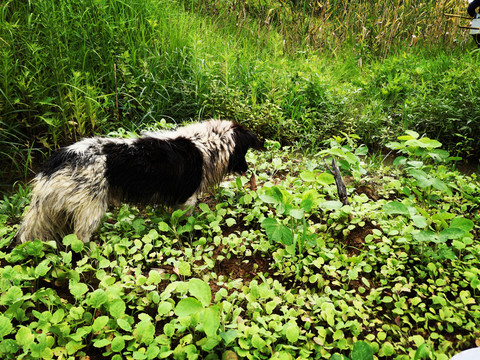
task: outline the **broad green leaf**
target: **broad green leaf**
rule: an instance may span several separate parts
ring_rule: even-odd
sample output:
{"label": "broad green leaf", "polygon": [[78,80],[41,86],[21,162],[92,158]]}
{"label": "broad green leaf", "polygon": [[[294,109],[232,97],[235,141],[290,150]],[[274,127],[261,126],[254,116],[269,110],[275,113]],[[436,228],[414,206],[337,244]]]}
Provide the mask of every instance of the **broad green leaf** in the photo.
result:
{"label": "broad green leaf", "polygon": [[117,323],[119,327],[127,332],[130,332],[132,329],[130,324],[126,319],[122,318],[118,318],[117,321]]}
{"label": "broad green leaf", "polygon": [[210,304],[211,300],[211,289],[208,283],[205,282],[199,279],[193,278],[188,282],[188,289],[191,295],[195,297],[201,302],[204,307],[206,307]]}
{"label": "broad green leaf", "polygon": [[178,271],[181,276],[190,276],[191,274],[191,267],[189,263],[185,261],[180,261],[178,264]]}
{"label": "broad green leaf", "polygon": [[332,148],[328,150],[328,152],[330,155],[334,155],[339,157],[342,158],[345,156],[345,152],[340,148]]}
{"label": "broad green leaf", "polygon": [[405,140],[418,139],[419,135],[418,133],[412,130],[407,130],[404,132],[408,135],[403,135],[398,137],[399,140],[403,141]]}
{"label": "broad green leaf", "polygon": [[238,337],[237,332],[236,330],[229,330],[225,332],[220,332],[219,335],[224,341],[226,346],[227,346]]}
{"label": "broad green leaf", "polygon": [[259,194],[259,198],[266,203],[270,203],[277,204],[284,203],[284,195],[281,191],[277,186],[275,186],[271,188],[264,188],[264,192]]}
{"label": "broad green leaf", "polygon": [[420,242],[430,242],[428,241],[434,242],[438,242],[439,240],[438,236],[435,232],[428,230],[423,230],[413,235],[414,239]]}
{"label": "broad green leaf", "polygon": [[427,148],[437,148],[442,146],[441,142],[437,141],[438,140],[429,139],[428,137],[424,137],[419,140],[422,144],[422,147]]}
{"label": "broad green leaf", "polygon": [[71,247],[72,251],[73,251],[77,253],[81,252],[84,248],[84,243],[80,240],[76,239],[78,240],[72,242]]}
{"label": "broad green leaf", "polygon": [[331,360],[349,360],[349,358],[343,355],[336,353],[335,355],[334,353],[330,359]]}
{"label": "broad green leaf", "polygon": [[204,203],[200,203],[199,202],[198,207],[202,212],[206,212],[207,213],[211,212],[211,211],[208,205]]}
{"label": "broad green leaf", "polygon": [[424,189],[429,187],[432,186],[432,179],[428,178],[418,178],[417,180],[416,178],[416,183],[420,188]]}
{"label": "broad green leaf", "polygon": [[108,339],[102,339],[94,341],[93,346],[99,348],[104,347],[110,344],[112,342]]}
{"label": "broad green leaf", "polygon": [[368,153],[368,147],[364,145],[362,145],[355,149],[354,154],[358,156],[366,156]]}
{"label": "broad green leaf", "polygon": [[[419,179],[426,179],[428,178],[428,174],[423,171],[424,170],[416,169],[409,169],[408,172],[408,174],[418,180]],[[423,163],[419,165],[422,165],[423,167]]]}
{"label": "broad green leaf", "polygon": [[288,215],[292,216],[295,219],[299,220],[304,218],[304,213],[303,209],[297,209],[293,208],[293,209],[288,210]]}
{"label": "broad green leaf", "polygon": [[253,334],[251,341],[252,345],[252,346],[258,349],[263,349],[266,345],[266,343],[257,333]]}
{"label": "broad green leaf", "polygon": [[68,355],[73,355],[79,350],[86,346],[86,345],[81,342],[74,341],[72,340],[67,343],[65,347]]}
{"label": "broad green leaf", "polygon": [[125,302],[121,299],[115,299],[110,302],[109,303],[109,311],[112,316],[117,319],[125,315],[126,306]]}
{"label": "broad green leaf", "polygon": [[323,172],[324,173],[320,173],[316,179],[317,183],[324,186],[327,186],[335,183],[335,179],[333,175],[329,173]]}
{"label": "broad green leaf", "polygon": [[133,332],[133,334],[138,342],[146,344],[150,344],[153,340],[155,333],[155,328],[150,319],[144,319],[137,324]]}
{"label": "broad green leaf", "polygon": [[43,244],[42,242],[38,240],[34,240],[27,243],[27,244],[25,247],[26,250],[28,255],[32,256],[39,257],[43,256]]}
{"label": "broad green leaf", "polygon": [[133,352],[132,356],[134,360],[143,360],[147,359],[147,357],[143,352],[137,351],[133,351]]}
{"label": "broad green leaf", "polygon": [[168,224],[162,221],[163,222],[158,223],[157,227],[160,232],[166,232],[170,229],[169,228]]}
{"label": "broad green leaf", "polygon": [[97,332],[104,328],[108,322],[109,320],[108,316],[101,316],[97,318],[96,318],[92,326],[92,330],[95,332]]}
{"label": "broad green leaf", "polygon": [[321,315],[323,319],[327,321],[328,325],[333,327],[335,324],[335,313],[336,313],[334,304],[329,302],[326,302],[322,304],[321,309],[322,310]]}
{"label": "broad green leaf", "polygon": [[151,284],[155,284],[155,285],[161,282],[162,280],[162,278],[159,272],[155,270],[150,270],[148,278],[148,283]]}
{"label": "broad green leaf", "polygon": [[381,349],[382,349],[385,356],[389,357],[395,354],[395,350],[393,346],[390,342],[384,342]]}
{"label": "broad green leaf", "polygon": [[88,286],[86,284],[82,283],[75,283],[71,281],[69,283],[69,288],[71,293],[76,299],[80,299],[88,290]]}
{"label": "broad green leaf", "polygon": [[19,345],[25,348],[27,348],[33,343],[35,338],[30,329],[26,327],[22,326],[21,326],[17,332],[18,333],[14,336],[18,344]]}
{"label": "broad green leaf", "polygon": [[225,221],[226,225],[229,227],[230,227],[236,224],[237,223],[235,219],[233,218],[227,218]]}
{"label": "broad green leaf", "polygon": [[52,316],[51,321],[53,324],[57,324],[61,322],[63,320],[65,313],[66,312],[62,309],[58,309],[57,312],[56,310]]}
{"label": "broad green leaf", "polygon": [[[200,344],[203,351],[210,352],[220,343],[221,339],[220,337],[208,337],[207,336],[206,341],[202,342],[201,340],[196,344]],[[192,344],[192,348],[195,349],[193,346]]]}
{"label": "broad green leaf", "polygon": [[453,228],[457,228],[461,229],[465,232],[469,232],[474,228],[474,224],[472,220],[463,218],[461,217],[457,217],[451,220],[450,227]]}
{"label": "broad green leaf", "polygon": [[45,333],[41,334],[37,338],[38,343],[34,343],[30,345],[30,348],[33,356],[36,357],[47,358],[51,358],[49,357],[51,350],[52,349],[47,349],[48,344],[47,343],[47,337]]}
{"label": "broad green leaf", "polygon": [[9,334],[10,334],[13,329],[13,327],[10,319],[2,315],[0,315],[0,338],[1,338]]}
{"label": "broad green leaf", "polygon": [[96,289],[90,296],[87,301],[87,303],[97,309],[98,308],[103,304],[107,302],[108,299],[106,294],[104,290],[102,289]]}
{"label": "broad green leaf", "polygon": [[[226,350],[222,355],[222,360],[238,360],[238,356],[237,355],[234,351],[230,350]],[[278,356],[278,352],[276,352],[276,359],[277,359],[283,360],[284,359]],[[290,358],[287,359],[290,360]]]}
{"label": "broad green leaf", "polygon": [[164,301],[158,304],[158,313],[161,317],[162,316],[169,314],[172,309],[173,309],[173,305],[169,302],[168,301]]}
{"label": "broad green leaf", "polygon": [[406,164],[407,160],[407,158],[403,156],[398,156],[398,158],[397,156],[393,162],[393,165],[398,166],[402,166]]}
{"label": "broad green leaf", "polygon": [[316,174],[314,172],[310,171],[306,170],[308,171],[302,171],[304,172],[300,173],[300,177],[303,181],[308,182],[314,182],[316,178]]}
{"label": "broad green leaf", "polygon": [[285,325],[285,335],[287,339],[290,343],[296,343],[298,340],[300,333],[300,331],[296,323],[292,321],[291,321]]}
{"label": "broad green leaf", "polygon": [[408,207],[401,203],[396,201],[391,201],[391,202],[384,204],[383,207],[384,212],[388,214],[389,215],[397,214],[402,215],[408,215],[410,214],[408,208]]}
{"label": "broad green leaf", "polygon": [[124,336],[118,336],[114,338],[111,343],[111,351],[115,352],[119,352],[123,350],[125,346],[125,341],[123,337]]}
{"label": "broad green leaf", "polygon": [[154,360],[152,359],[157,359],[160,352],[160,349],[157,343],[156,342],[152,342],[148,347],[146,352],[145,353],[145,354],[148,360],[149,359]]}
{"label": "broad green leaf", "polygon": [[82,241],[77,238],[76,234],[68,234],[70,235],[66,235],[63,239],[63,244],[66,246],[71,246],[72,250],[77,253],[83,250],[84,245]]}
{"label": "broad green leaf", "polygon": [[339,201],[331,200],[330,201],[326,201],[319,204],[320,208],[324,209],[325,210],[337,210],[341,208],[342,208],[343,204]]}
{"label": "broad green leaf", "polygon": [[1,295],[0,300],[0,305],[12,305],[17,302],[23,298],[23,293],[20,287],[16,286],[11,286],[7,291],[5,294]]}
{"label": "broad green leaf", "polygon": [[351,357],[352,359],[359,360],[373,360],[373,351],[370,345],[367,343],[363,341],[357,341],[354,345],[352,350]]}
{"label": "broad green leaf", "polygon": [[201,302],[194,298],[190,297],[180,300],[179,302],[175,308],[174,311],[175,314],[180,317],[187,316],[198,312],[202,310],[203,306]]}
{"label": "broad green leaf", "polygon": [[204,310],[200,317],[201,322],[203,326],[203,329],[207,337],[212,337],[216,336],[218,328],[220,327],[220,319],[219,312],[218,308],[214,307],[209,307]]}
{"label": "broad green leaf", "polygon": [[431,353],[429,347],[425,342],[424,344],[420,345],[415,353],[414,358],[414,360],[417,360],[430,359],[430,357]]}
{"label": "broad green leaf", "polygon": [[35,269],[35,276],[38,277],[43,277],[47,274],[51,267],[50,264],[50,259],[46,259],[39,263]]}
{"label": "broad green leaf", "polygon": [[267,218],[263,220],[261,225],[265,230],[269,239],[273,242],[279,242],[283,244],[288,246],[293,244],[293,234],[291,230],[286,226],[281,224],[275,219]]}
{"label": "broad green leaf", "polygon": [[440,232],[439,235],[440,242],[445,242],[448,240],[454,240],[459,239],[463,237],[465,233],[465,231],[461,229],[453,227],[454,228],[450,227],[450,228],[445,229]]}
{"label": "broad green leaf", "polygon": [[442,162],[447,160],[448,159],[450,155],[448,151],[440,149],[434,149],[430,151],[429,150],[428,154],[431,158],[438,162]]}
{"label": "broad green leaf", "polygon": [[427,225],[427,223],[425,217],[421,215],[413,215],[412,218],[412,220],[415,226],[422,229],[426,227]]}
{"label": "broad green leaf", "polygon": [[433,187],[438,190],[441,191],[448,193],[446,194],[451,194],[451,190],[445,183],[440,180],[436,178],[434,178],[430,179],[431,182]]}
{"label": "broad green leaf", "polygon": [[424,178],[426,177],[426,173],[421,170],[420,169],[424,167],[424,165],[423,161],[409,160],[408,159],[405,163],[411,167],[413,167],[413,169],[408,169],[408,173],[412,176],[415,176],[411,174],[417,171],[423,173],[423,175],[418,175]]}

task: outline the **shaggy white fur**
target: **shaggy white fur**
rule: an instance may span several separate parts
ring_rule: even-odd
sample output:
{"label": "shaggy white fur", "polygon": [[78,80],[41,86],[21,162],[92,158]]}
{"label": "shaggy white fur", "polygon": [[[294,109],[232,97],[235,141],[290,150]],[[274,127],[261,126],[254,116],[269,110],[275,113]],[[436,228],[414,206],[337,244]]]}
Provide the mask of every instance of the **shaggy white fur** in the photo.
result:
{"label": "shaggy white fur", "polygon": [[185,126],[172,131],[146,132],[137,138],[125,139],[102,137],[87,138],[59,150],[45,163],[43,168],[33,181],[32,198],[31,203],[17,236],[17,241],[24,242],[36,239],[45,240],[58,238],[72,232],[82,241],[87,242],[100,223],[109,205],[117,205],[122,202],[142,204],[177,206],[183,207],[195,205],[198,196],[208,188],[220,183],[224,176],[229,172],[244,172],[249,168],[244,157],[249,148],[257,148],[261,146],[256,136],[244,127],[231,121],[212,120]]}

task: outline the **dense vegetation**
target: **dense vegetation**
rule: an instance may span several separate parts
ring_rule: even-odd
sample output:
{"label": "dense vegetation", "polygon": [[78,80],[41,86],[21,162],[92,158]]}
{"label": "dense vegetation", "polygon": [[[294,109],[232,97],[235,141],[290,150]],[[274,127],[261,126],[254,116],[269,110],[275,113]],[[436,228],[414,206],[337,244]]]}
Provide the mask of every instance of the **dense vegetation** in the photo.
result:
{"label": "dense vegetation", "polygon": [[240,1],[160,1],[138,0],[129,2],[89,0],[78,2],[73,0],[24,2],[12,0],[0,3],[0,129],[0,144],[3,190],[22,173],[26,179],[42,156],[59,146],[83,136],[95,133],[105,134],[119,128],[138,129],[163,118],[170,122],[216,117],[234,119],[246,124],[266,137],[278,140],[282,143],[314,148],[323,140],[342,131],[359,135],[365,144],[379,148],[404,130],[411,129],[440,140],[449,149],[466,157],[479,154],[478,129],[479,87],[476,52],[466,30],[459,30],[456,25],[463,20],[444,16],[443,12],[464,14],[466,9],[455,1],[367,1],[285,2],[270,0]]}
{"label": "dense vegetation", "polygon": [[[358,147],[352,138],[332,138],[324,150],[308,158],[293,156],[291,150],[269,141],[269,152],[248,154],[253,176],[228,179],[212,196],[206,196],[191,217],[178,210],[172,213],[149,208],[141,209],[125,206],[110,213],[93,241],[85,245],[72,234],[65,237],[62,243],[34,241],[9,250],[8,245],[17,227],[11,219],[19,212],[14,207],[23,197],[19,194],[4,202],[11,211],[0,217],[0,358],[5,359],[35,358],[144,359],[170,358],[181,359],[267,359],[320,358],[365,360],[370,359],[429,359],[446,360],[459,351],[479,345],[480,325],[480,245],[478,241],[479,187],[477,176],[466,176],[453,169],[454,160],[438,143],[410,131],[388,147],[400,152],[390,167],[378,160],[365,164],[365,146]],[[349,178],[347,185],[350,205],[338,202],[333,177],[322,165],[333,155]]]}
{"label": "dense vegetation", "polygon": [[[480,84],[476,46],[457,25],[469,22],[443,13],[466,14],[463,1],[393,1],[164,0],[92,0],[26,1],[6,0],[0,4],[0,192],[9,192],[15,180],[28,180],[43,158],[58,147],[94,133],[127,136],[147,127],[160,128],[176,123],[215,117],[238,120],[267,139],[268,152],[247,154],[252,170],[247,177],[231,178],[205,197],[191,217],[181,211],[124,206],[111,210],[92,242],[83,245],[73,234],[58,242],[33,242],[13,248],[9,246],[28,201],[29,188],[21,181],[0,202],[0,355],[1,359],[41,358],[88,359],[223,358],[439,359],[445,360],[458,351],[480,345],[480,301],[479,184],[476,174],[464,175],[455,169],[461,157],[475,165],[480,152]],[[340,204],[327,164],[334,156],[346,178],[350,205]]]}

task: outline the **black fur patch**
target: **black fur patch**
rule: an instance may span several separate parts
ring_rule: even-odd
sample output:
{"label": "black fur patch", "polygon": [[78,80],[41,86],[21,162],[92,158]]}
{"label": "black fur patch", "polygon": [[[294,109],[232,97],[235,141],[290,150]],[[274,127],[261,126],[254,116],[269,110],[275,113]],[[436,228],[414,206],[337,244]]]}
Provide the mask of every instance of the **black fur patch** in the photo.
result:
{"label": "black fur patch", "polygon": [[41,173],[48,177],[52,175],[56,172],[68,166],[74,167],[74,164],[80,160],[81,156],[74,152],[69,151],[65,148],[61,148],[52,154],[52,155],[43,165]]}
{"label": "black fur patch", "polygon": [[260,142],[255,134],[239,124],[234,124],[232,128],[235,146],[234,150],[230,157],[229,162],[228,169],[230,172],[245,173],[248,169],[248,164],[246,163],[245,156],[249,148],[258,148],[261,146]]}
{"label": "black fur patch", "polygon": [[200,186],[203,176],[203,158],[201,152],[190,140],[180,137],[175,139],[163,140],[150,137],[138,138],[132,145],[112,142],[103,145],[103,151],[107,158],[106,163],[106,178],[110,185],[111,196],[126,202],[149,204],[160,204],[172,205],[184,203]]}

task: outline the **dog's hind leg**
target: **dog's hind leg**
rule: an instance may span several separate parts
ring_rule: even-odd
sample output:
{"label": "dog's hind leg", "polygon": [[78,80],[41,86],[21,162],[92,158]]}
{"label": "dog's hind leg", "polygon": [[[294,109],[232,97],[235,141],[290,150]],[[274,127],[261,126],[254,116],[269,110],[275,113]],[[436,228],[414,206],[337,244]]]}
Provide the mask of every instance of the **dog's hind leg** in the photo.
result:
{"label": "dog's hind leg", "polygon": [[34,239],[38,239],[42,241],[54,239],[55,231],[51,217],[48,212],[43,206],[39,205],[37,200],[34,198],[26,214],[16,237],[18,243],[24,243],[28,241],[33,241]]}
{"label": "dog's hind leg", "polygon": [[16,237],[17,243],[23,243],[37,239],[43,241],[55,239],[55,227],[64,220],[60,213],[57,217],[52,210],[55,204],[51,201],[56,198],[42,189],[44,182],[42,178],[39,178],[34,180],[34,185],[32,191],[32,199]]}
{"label": "dog's hind leg", "polygon": [[197,194],[193,194],[190,198],[189,197],[185,203],[178,206],[178,208],[182,209],[183,210],[187,210],[186,214],[187,216],[191,216],[193,212],[195,206],[197,202],[197,198],[198,196]]}
{"label": "dog's hind leg", "polygon": [[89,241],[92,235],[98,227],[107,209],[107,202],[101,199],[97,199],[91,201],[87,203],[83,206],[80,206],[75,210],[73,218],[74,232],[81,241],[85,243]]}

